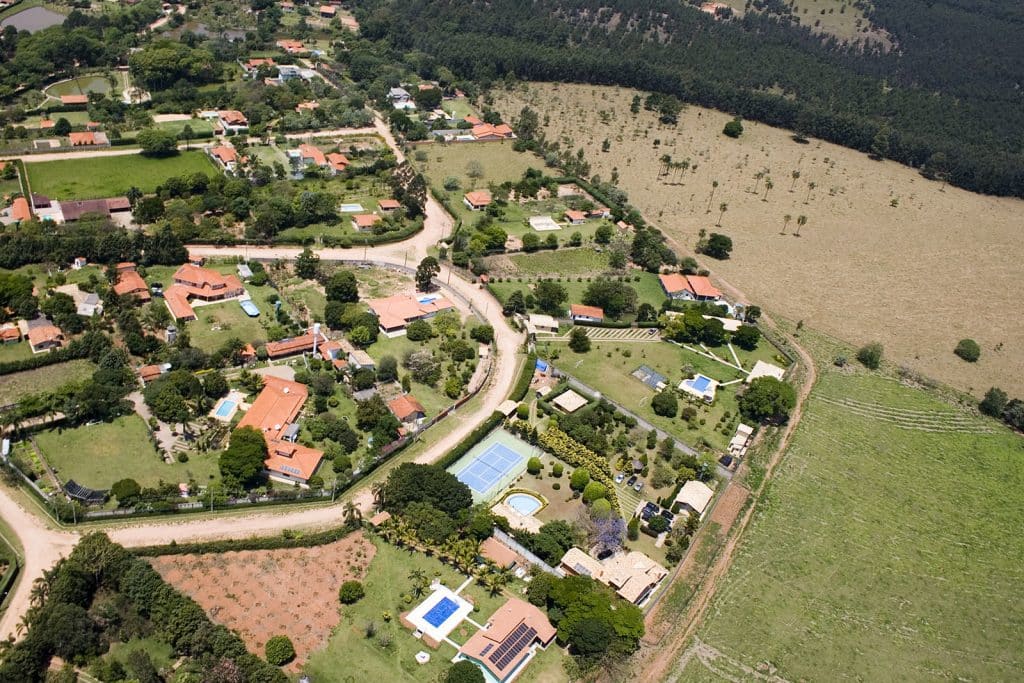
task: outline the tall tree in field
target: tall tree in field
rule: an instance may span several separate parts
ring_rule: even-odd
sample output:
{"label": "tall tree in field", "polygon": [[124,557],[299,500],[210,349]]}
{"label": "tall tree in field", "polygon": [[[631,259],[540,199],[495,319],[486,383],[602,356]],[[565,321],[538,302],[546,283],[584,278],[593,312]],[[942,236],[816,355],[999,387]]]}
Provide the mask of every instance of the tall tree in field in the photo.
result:
{"label": "tall tree in field", "polygon": [[728,208],[728,204],[724,202],[719,205],[720,216],[716,225],[717,227],[721,227],[721,223],[725,213]]}
{"label": "tall tree in field", "polygon": [[768,195],[774,186],[772,179],[769,176],[765,181],[765,193],[762,201],[767,201]]}
{"label": "tall tree in field", "polygon": [[792,220],[792,216],[789,214],[785,214],[784,217],[784,226],[783,230],[780,234],[784,235],[785,234],[788,227],[788,223]]}
{"label": "tall tree in field", "polygon": [[712,180],[712,189],[710,194],[707,208],[705,213],[710,213],[713,200],[715,192],[720,183],[716,180]]}
{"label": "tall tree in field", "polygon": [[795,189],[795,185],[797,181],[801,176],[801,172],[798,170],[793,170],[791,174],[792,181],[791,186],[790,192],[793,192]]}
{"label": "tall tree in field", "polygon": [[667,175],[669,170],[672,166],[672,159],[670,155],[664,153],[659,159],[662,165],[663,165],[659,171],[659,176]]}
{"label": "tall tree in field", "polygon": [[426,292],[432,290],[432,279],[438,274],[440,270],[438,262],[436,258],[432,256],[427,256],[422,260],[417,268],[415,278],[417,290]]}
{"label": "tall tree in field", "polygon": [[797,219],[797,229],[794,235],[798,237],[800,236],[800,231],[803,226],[807,224],[807,217],[804,215],[800,215]]}
{"label": "tall tree in field", "polygon": [[759,193],[759,186],[761,181],[765,176],[765,171],[758,171],[755,175],[755,187],[753,193],[755,194]]}
{"label": "tall tree in field", "polygon": [[804,203],[808,204],[812,192],[817,186],[816,182],[810,181],[808,184],[808,191]]}

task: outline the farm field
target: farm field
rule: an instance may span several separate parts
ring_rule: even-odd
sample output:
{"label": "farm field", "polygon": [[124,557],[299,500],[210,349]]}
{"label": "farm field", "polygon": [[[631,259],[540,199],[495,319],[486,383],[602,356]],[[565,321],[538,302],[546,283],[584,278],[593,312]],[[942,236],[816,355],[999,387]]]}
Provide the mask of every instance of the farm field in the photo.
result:
{"label": "farm field", "polygon": [[[518,91],[496,93],[498,110],[509,117],[526,105],[551,118],[546,130],[549,139],[571,138],[573,148],[583,148],[595,174],[607,178],[616,166],[621,176],[620,185],[646,217],[670,236],[681,255],[691,254],[700,228],[730,234],[735,246],[730,261],[701,260],[716,276],[741,289],[756,305],[859,345],[877,339],[883,343],[891,360],[980,396],[991,385],[1001,386],[1012,394],[1024,394],[1024,347],[1010,343],[1024,334],[1020,318],[1009,314],[1024,293],[1019,265],[1024,259],[1024,242],[1018,238],[1023,201],[978,195],[922,178],[915,170],[890,162],[875,162],[862,153],[814,140],[804,146],[792,141],[790,132],[747,121],[741,138],[734,140],[721,135],[727,114],[691,106],[681,114],[677,128],[661,126],[653,112],[628,113],[634,91],[620,88],[556,84],[531,84]],[[969,365],[952,354],[953,347],[962,337],[976,338],[983,350],[981,361]],[[690,159],[691,169],[676,177],[659,177],[661,156],[668,154],[676,161]],[[755,174],[767,170],[775,185],[764,202],[764,182],[755,181]],[[808,216],[800,237],[792,237],[798,215]],[[729,204],[720,229],[714,228],[722,202]],[[957,296],[948,296],[948,282],[957,282]],[[612,143],[609,153],[600,152],[605,137]],[[786,214],[794,217],[782,236]],[[712,199],[712,180],[720,183]],[[801,172],[794,184],[792,171]]]}
{"label": "farm field", "polygon": [[[96,365],[87,360],[80,359],[11,374],[0,376],[0,405],[7,405],[27,396],[53,390],[61,385],[86,379],[92,375]],[[22,349],[28,349],[27,341],[3,349],[4,354],[18,350],[20,358]],[[15,358],[5,356],[3,360],[14,360]],[[30,349],[27,354],[32,355]]]}
{"label": "farm field", "polygon": [[[353,605],[342,608],[340,622],[324,648],[311,656],[302,672],[318,683],[345,683],[349,681],[414,682],[435,679],[446,671],[455,652],[453,646],[443,643],[437,651],[430,650],[431,662],[421,666],[416,663],[413,656],[425,646],[398,622],[399,615],[413,607],[420,599],[406,602],[402,596],[413,591],[409,573],[419,569],[429,577],[438,579],[454,591],[468,578],[451,567],[421,553],[397,548],[371,536],[371,541],[376,550],[373,559],[365,573],[365,597]],[[471,583],[460,594],[469,597],[479,609],[469,616],[478,623],[484,623],[506,598],[501,595],[491,597],[479,586]],[[450,638],[461,643],[473,633],[467,623],[453,631]],[[366,627],[371,622],[375,625],[377,637],[366,637]],[[389,638],[390,644],[383,648],[380,643],[383,636]],[[337,666],[340,661],[346,662],[344,667]],[[337,602],[336,590],[332,600]]]}
{"label": "farm field", "polygon": [[107,489],[116,481],[126,478],[133,478],[143,487],[153,487],[162,480],[169,483],[187,482],[191,479],[202,485],[218,475],[217,454],[195,455],[186,463],[164,463],[148,438],[146,426],[141,417],[132,414],[115,419],[112,423],[101,423],[68,429],[54,429],[36,433],[36,443],[63,483],[72,478],[78,483],[95,489]]}
{"label": "farm field", "polygon": [[297,670],[310,654],[322,647],[339,620],[338,590],[345,580],[364,578],[376,552],[375,547],[360,533],[354,533],[339,541],[316,547],[192,555],[170,555],[153,558],[150,562],[166,581],[197,601],[214,621],[238,632],[250,651],[262,656],[266,641],[277,635],[290,636],[298,656],[289,669]]}
{"label": "farm field", "polygon": [[214,173],[215,169],[206,155],[200,151],[188,151],[169,158],[148,158],[141,155],[130,155],[99,157],[32,163],[26,163],[32,190],[58,200],[100,198],[122,195],[133,185],[144,192],[151,192],[169,177],[198,172]]}
{"label": "farm field", "polygon": [[682,672],[681,681],[752,680],[740,667],[762,670],[766,664],[784,680],[804,680],[851,677],[867,680],[1005,680],[1015,678],[1022,667],[1024,607],[1021,585],[1024,542],[1016,531],[1024,521],[1024,513],[1015,502],[1024,483],[1022,440],[990,420],[978,418],[921,390],[904,386],[892,378],[823,366],[790,448],[758,509],[697,636],[719,654],[712,663],[719,676],[691,660]]}

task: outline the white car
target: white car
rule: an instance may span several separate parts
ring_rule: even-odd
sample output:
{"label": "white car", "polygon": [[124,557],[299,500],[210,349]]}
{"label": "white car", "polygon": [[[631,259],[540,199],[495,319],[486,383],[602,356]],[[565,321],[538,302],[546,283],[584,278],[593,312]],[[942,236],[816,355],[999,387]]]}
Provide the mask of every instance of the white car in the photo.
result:
{"label": "white car", "polygon": [[624,478],[625,478],[625,474],[621,472],[617,474],[616,474],[614,478],[614,482],[618,484],[623,482]]}

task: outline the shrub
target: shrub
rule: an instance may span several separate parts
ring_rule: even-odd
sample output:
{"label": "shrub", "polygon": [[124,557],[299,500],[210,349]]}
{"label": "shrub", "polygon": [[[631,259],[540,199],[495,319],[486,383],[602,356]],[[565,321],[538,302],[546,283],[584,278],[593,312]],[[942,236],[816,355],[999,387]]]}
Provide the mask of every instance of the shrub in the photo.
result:
{"label": "shrub", "polygon": [[574,470],[570,478],[570,487],[576,491],[583,491],[590,481],[590,475],[587,469],[580,467]]}
{"label": "shrub", "polygon": [[660,515],[653,515],[647,524],[650,530],[657,534],[663,533],[668,530],[669,526],[668,520],[664,517]]}
{"label": "shrub", "polygon": [[632,541],[636,541],[639,537],[639,520],[634,517],[629,522],[627,525],[627,538]]}
{"label": "shrub", "polygon": [[342,604],[348,605],[353,604],[363,598],[365,593],[362,583],[356,580],[350,580],[343,583],[339,590],[339,598]]}
{"label": "shrub", "polygon": [[726,123],[723,129],[723,134],[734,139],[740,137],[743,132],[743,126],[740,118],[737,117]]}
{"label": "shrub", "polygon": [[558,478],[562,476],[564,470],[564,466],[560,463],[553,463],[551,473],[553,477]]}
{"label": "shrub", "polygon": [[448,670],[445,679],[445,683],[484,683],[485,679],[482,670],[472,662],[468,660],[462,660],[452,665]]}
{"label": "shrub", "polygon": [[972,339],[962,339],[957,345],[953,352],[960,358],[968,362],[976,362],[980,357],[981,351],[980,347],[976,341]]}
{"label": "shrub", "polygon": [[561,489],[561,484],[558,482],[554,482],[552,485],[552,489],[557,491]]}
{"label": "shrub", "polygon": [[857,353],[857,360],[870,369],[875,370],[880,367],[884,350],[882,344],[876,342],[872,342],[860,348]]}
{"label": "shrub", "polygon": [[589,504],[606,497],[608,490],[604,485],[592,480],[593,481],[588,482],[583,491],[582,496],[583,502]]}
{"label": "shrub", "polygon": [[676,416],[678,404],[675,394],[672,390],[667,389],[658,393],[651,401],[651,406],[656,415],[672,418]]}
{"label": "shrub", "polygon": [[542,468],[542,463],[539,457],[531,457],[528,461],[527,472],[532,475],[538,475]]}
{"label": "shrub", "polygon": [[266,643],[265,650],[266,660],[271,664],[277,666],[281,666],[289,662],[294,659],[296,654],[292,643],[288,637],[284,635],[271,637]]}
{"label": "shrub", "polygon": [[1001,417],[1009,401],[1008,395],[1002,390],[996,387],[992,387],[986,393],[979,405],[980,411],[985,414],[997,418]]}
{"label": "shrub", "polygon": [[517,418],[521,420],[525,420],[529,418],[530,410],[529,405],[521,403],[517,406],[516,410],[516,414]]}

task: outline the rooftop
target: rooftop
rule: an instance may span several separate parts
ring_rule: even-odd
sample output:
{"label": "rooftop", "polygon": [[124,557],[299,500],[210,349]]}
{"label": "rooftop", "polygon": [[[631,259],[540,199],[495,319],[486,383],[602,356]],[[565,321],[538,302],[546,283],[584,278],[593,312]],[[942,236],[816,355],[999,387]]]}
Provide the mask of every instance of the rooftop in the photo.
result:
{"label": "rooftop", "polygon": [[572,413],[586,405],[588,400],[571,389],[568,389],[553,400],[554,405],[567,413]]}
{"label": "rooftop", "polygon": [[579,304],[572,304],[570,307],[570,312],[572,316],[581,316],[599,319],[604,319],[604,312],[602,308],[598,307]]}
{"label": "rooftop", "polygon": [[404,394],[388,402],[388,408],[400,422],[408,422],[426,413],[424,408],[415,397],[410,394]]}
{"label": "rooftop", "polygon": [[483,665],[497,680],[502,681],[522,664],[533,644],[539,642],[546,645],[554,639],[556,631],[544,613],[536,606],[516,598],[511,598],[491,616],[486,628],[476,632],[459,651],[462,655],[469,657]]}
{"label": "rooftop", "polygon": [[266,376],[263,389],[236,427],[253,427],[262,433],[267,442],[269,454],[264,464],[268,470],[306,481],[313,475],[323,456],[319,450],[282,440],[284,433],[299,414],[308,396],[308,391],[305,385],[273,376]]}
{"label": "rooftop", "polygon": [[431,316],[441,311],[454,308],[453,304],[444,297],[436,297],[429,300],[416,298],[412,296],[399,294],[384,298],[366,300],[367,304],[378,318],[382,328],[386,330],[399,329],[416,320]]}
{"label": "rooftop", "polygon": [[675,498],[674,503],[684,505],[697,512],[698,515],[702,515],[713,497],[713,490],[703,483],[695,480],[691,480],[686,482]]}

